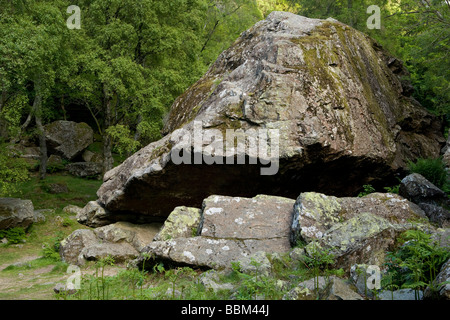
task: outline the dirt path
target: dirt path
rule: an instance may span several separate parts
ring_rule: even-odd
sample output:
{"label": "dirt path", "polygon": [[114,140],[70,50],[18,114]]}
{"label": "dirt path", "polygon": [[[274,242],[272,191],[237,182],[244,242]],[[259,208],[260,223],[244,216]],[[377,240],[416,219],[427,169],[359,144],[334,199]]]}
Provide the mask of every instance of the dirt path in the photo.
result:
{"label": "dirt path", "polygon": [[[56,298],[53,289],[58,283],[65,283],[70,275],[62,271],[53,271],[55,265],[48,265],[41,268],[27,268],[28,263],[39,258],[39,256],[31,255],[21,257],[14,261],[6,264],[0,265],[0,300],[55,300]],[[121,268],[116,267],[105,269],[105,276],[113,276],[117,274]],[[82,274],[94,274],[96,270],[89,269],[82,270]],[[11,270],[4,270],[11,265],[18,267]]]}

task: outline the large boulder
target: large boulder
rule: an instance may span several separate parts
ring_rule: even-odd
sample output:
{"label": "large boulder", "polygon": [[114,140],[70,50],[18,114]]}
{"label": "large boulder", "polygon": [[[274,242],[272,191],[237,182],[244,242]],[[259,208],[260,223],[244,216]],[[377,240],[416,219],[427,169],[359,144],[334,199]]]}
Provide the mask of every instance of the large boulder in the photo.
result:
{"label": "large boulder", "polygon": [[101,163],[89,162],[75,162],[77,163],[72,163],[67,165],[66,168],[72,175],[79,177],[86,178],[86,177],[97,178],[102,174],[103,166]]}
{"label": "large boulder", "polygon": [[[197,227],[197,235],[177,232],[169,234],[170,240],[162,241],[154,241],[150,243],[141,251],[159,260],[169,260],[173,263],[198,267],[220,269],[231,269],[231,262],[236,262],[259,252],[272,253],[290,251],[289,234],[295,200],[279,197],[260,195],[253,198],[230,197],[214,195],[204,200],[200,217]],[[145,255],[136,260],[137,265],[144,263]]]}
{"label": "large boulder", "polygon": [[87,229],[80,229],[75,231],[61,242],[60,249],[60,256],[64,262],[80,266],[85,264],[88,261],[94,261],[99,260],[108,256],[112,257],[116,263],[124,263],[138,257],[141,250],[150,242],[159,230],[160,225],[134,225],[130,223],[122,222],[117,223],[97,228],[93,230]]}
{"label": "large boulder", "polygon": [[49,152],[49,153],[58,155],[66,159],[71,160],[82,153],[89,145],[93,143],[93,131],[91,127],[85,123],[78,123],[70,121],[66,121],[60,120],[61,121],[56,121],[45,126],[45,135]]}
{"label": "large boulder", "polygon": [[415,227],[413,222],[419,225],[421,221],[428,222],[425,214],[417,205],[397,195],[376,193],[360,198],[339,198],[316,193],[302,193],[297,199],[294,208],[294,215],[291,230],[291,245],[303,244],[310,245],[318,243],[322,249],[329,249],[336,259],[336,265],[348,271],[352,265],[366,263],[380,266],[384,263],[385,253],[395,248],[397,236],[402,232]]}
{"label": "large boulder", "polygon": [[426,214],[430,220],[430,221],[435,223],[440,227],[450,227],[450,211],[446,209],[450,206],[450,200],[446,193],[437,187],[421,175],[417,173],[413,173],[404,178],[401,182],[399,190],[399,194],[411,201],[419,205],[419,206]]}
{"label": "large boulder", "polygon": [[[301,192],[314,191],[337,196],[355,196],[364,184],[371,183],[375,186],[390,179],[395,183],[395,173],[406,167],[406,161],[419,157],[437,157],[445,140],[440,131],[441,123],[410,97],[410,91],[399,79],[405,71],[401,62],[388,55],[374,40],[352,28],[336,21],[310,19],[289,13],[272,12],[268,17],[247,31],[227,50],[223,52],[205,75],[174,102],[164,131],[166,137],[143,148],[104,176],[104,183],[98,191],[99,199],[113,215],[117,212],[139,213],[150,220],[166,218],[176,206],[200,207],[202,200],[212,194],[247,197],[265,193],[295,199]],[[237,146],[234,137],[239,141]]]}
{"label": "large boulder", "polygon": [[26,228],[30,226],[34,221],[35,217],[34,208],[33,204],[31,200],[25,200],[14,198],[0,198],[0,230],[18,227]]}

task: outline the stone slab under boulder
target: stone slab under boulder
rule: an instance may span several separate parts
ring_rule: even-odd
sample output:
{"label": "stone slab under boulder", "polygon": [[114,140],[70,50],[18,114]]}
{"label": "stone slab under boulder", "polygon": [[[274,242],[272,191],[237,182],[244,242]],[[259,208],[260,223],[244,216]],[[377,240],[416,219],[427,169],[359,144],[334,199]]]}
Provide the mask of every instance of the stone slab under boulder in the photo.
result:
{"label": "stone slab under boulder", "polygon": [[[364,184],[382,185],[388,181],[396,182],[395,175],[405,169],[410,159],[438,157],[444,140],[440,121],[414,100],[400,78],[406,71],[401,62],[393,58],[374,41],[362,33],[337,21],[311,19],[285,12],[272,12],[268,17],[243,33],[232,46],[221,54],[205,75],[173,103],[164,132],[164,137],[140,150],[117,167],[105,174],[103,184],[98,191],[99,200],[112,214],[138,214],[150,221],[163,220],[178,206],[199,207],[204,199],[213,194],[251,198],[258,194],[265,194],[296,198],[301,192],[314,191],[342,197],[356,195]],[[277,173],[273,175],[262,175],[261,170],[267,166],[261,163],[249,164],[254,157],[249,147],[251,138],[262,128],[280,133],[278,156],[269,152],[258,160],[279,160]],[[236,144],[226,143],[227,129],[244,139],[241,145],[245,147],[243,152],[238,152]],[[186,153],[191,161],[194,156],[201,159],[200,164],[176,163],[174,159],[181,149]],[[277,150],[274,136],[266,132],[262,140],[274,142],[270,152]],[[237,160],[238,156],[246,160],[244,164],[227,165],[227,160]],[[215,163],[209,164],[203,160],[213,155]]]}
{"label": "stone slab under boulder", "polygon": [[34,221],[35,217],[33,204],[31,200],[24,200],[16,198],[0,198],[0,230],[8,229],[16,227],[26,228],[30,226]]}
{"label": "stone slab under boulder", "polygon": [[72,160],[83,152],[89,145],[93,143],[93,131],[91,127],[85,123],[78,123],[70,121],[66,121],[60,120],[61,121],[56,121],[45,126],[45,135],[48,149],[50,154],[55,154],[69,160]]}
{"label": "stone slab under boulder", "polygon": [[[153,241],[141,251],[157,259],[169,260],[174,263],[206,268],[223,269],[231,268],[231,263],[259,252],[273,253],[278,252],[286,252],[290,250],[289,236],[295,200],[286,198],[261,195],[251,198],[229,197],[213,195],[204,200],[201,212],[201,217],[198,222],[197,236],[187,233],[188,237],[179,237],[180,233],[176,231],[172,234],[165,234],[171,239],[166,241]],[[138,259],[137,264],[143,263],[144,257]]]}

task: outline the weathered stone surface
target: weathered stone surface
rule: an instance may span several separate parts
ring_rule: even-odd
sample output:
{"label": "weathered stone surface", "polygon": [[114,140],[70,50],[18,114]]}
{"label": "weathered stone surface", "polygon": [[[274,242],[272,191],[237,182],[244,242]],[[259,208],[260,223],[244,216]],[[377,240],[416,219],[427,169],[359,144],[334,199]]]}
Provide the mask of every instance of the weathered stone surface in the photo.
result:
{"label": "weathered stone surface", "polygon": [[202,215],[200,228],[202,236],[214,238],[251,239],[285,239],[286,243],[286,248],[289,249],[288,237],[293,214],[293,207],[296,201],[287,198],[259,195],[253,198],[229,197],[213,195],[204,200],[202,209]]}
{"label": "weathered stone surface", "polygon": [[158,232],[162,224],[157,223],[144,225],[137,225],[126,222],[118,222],[113,224],[102,227],[97,228],[93,231],[100,240],[114,243],[125,242],[130,244],[138,251],[142,250],[144,247],[150,243]]}
{"label": "weathered stone surface", "polygon": [[343,280],[334,276],[328,278],[321,276],[317,278],[319,280],[311,279],[307,280],[300,283],[294,288],[284,295],[283,300],[316,300],[318,296],[322,300],[364,300],[361,296],[352,289],[350,285]]}
{"label": "weathered stone surface", "polygon": [[438,290],[435,291],[427,288],[424,293],[424,299],[431,299],[450,300],[450,283],[444,284],[442,283],[446,282],[450,282],[450,259],[442,266],[440,271],[433,283],[434,287]]}
{"label": "weathered stone surface", "polygon": [[[181,238],[165,241],[153,241],[140,252],[155,255],[158,259],[169,260],[175,263],[199,267],[219,269],[231,269],[231,262],[235,262],[241,259],[259,251],[270,252],[285,250],[285,246],[282,242],[274,240],[242,240],[220,239],[212,239],[200,236],[189,238]],[[141,265],[143,261],[143,257],[139,257],[136,265]]]}
{"label": "weathered stone surface", "polygon": [[329,282],[326,294],[325,293],[326,300],[363,300],[363,298],[352,288],[350,284],[342,279],[333,276]]}
{"label": "weathered stone surface", "polygon": [[83,258],[87,261],[96,261],[107,257],[111,257],[114,259],[114,263],[123,263],[127,261],[131,260],[135,258],[139,255],[138,251],[130,244],[126,242],[115,243],[101,242],[86,247],[82,250],[82,254]]}
{"label": "weathered stone surface", "polygon": [[419,290],[416,298],[416,292],[412,289],[402,289],[393,291],[387,290],[382,290],[377,296],[379,300],[399,300],[397,301],[406,300],[422,300],[424,295],[422,290]]}
{"label": "weathered stone surface", "polygon": [[[369,213],[384,220],[379,220],[382,224],[391,223],[407,223],[409,219],[425,218],[425,214],[418,206],[395,194],[373,193],[361,198],[349,197],[339,198],[318,193],[310,192],[300,194],[296,201],[294,208],[294,216],[292,226],[292,244],[296,244],[298,240],[309,242],[314,240],[321,239],[328,230],[333,227],[335,229],[344,222],[353,218],[357,219],[363,213]],[[364,217],[370,219],[368,215]]]}
{"label": "weathered stone surface", "polygon": [[[165,130],[166,136],[142,149],[104,176],[104,183],[98,191],[99,200],[112,214],[125,212],[142,215],[149,220],[165,218],[178,206],[200,207],[202,200],[212,194],[247,197],[264,194],[295,198],[302,192],[315,191],[337,196],[350,196],[358,193],[362,185],[389,179],[399,170],[405,168],[407,160],[419,157],[437,157],[444,141],[438,120],[411,98],[409,90],[399,79],[404,70],[400,61],[392,58],[366,35],[336,21],[310,19],[289,13],[273,12],[267,18],[242,34],[232,47],[222,53],[206,74],[173,104]],[[225,138],[227,129],[242,129],[241,134],[249,134],[250,129],[275,129],[280,133],[279,172],[272,176],[261,176],[260,165],[243,164],[239,165],[213,164],[175,165],[171,152],[180,150],[181,130],[195,142],[200,140],[194,135],[196,123],[201,123],[199,133],[204,134],[210,129],[217,129]],[[219,137],[215,142],[217,158],[224,160],[224,154],[219,148],[222,141]],[[210,155],[204,147],[196,156]],[[251,157],[247,147],[243,155]]]}
{"label": "weathered stone surface", "polygon": [[34,221],[34,208],[33,203],[29,200],[25,200],[14,198],[0,198],[0,230],[7,229],[15,227],[19,227],[26,228],[31,225]]}
{"label": "weathered stone surface", "polygon": [[78,265],[82,265],[86,262],[84,256],[84,249],[91,246],[99,243],[99,241],[92,230],[84,229],[80,229],[75,231],[60,243],[60,252],[61,260],[69,264]]}
{"label": "weathered stone surface", "polygon": [[41,223],[46,221],[46,216],[44,215],[53,214],[55,213],[55,210],[51,209],[41,209],[39,210],[34,210],[34,218],[33,222],[36,223]]}
{"label": "weathered stone surface", "polygon": [[421,203],[434,202],[440,203],[448,198],[444,192],[429,181],[421,175],[417,173],[413,173],[404,178],[401,182],[399,190],[399,194],[405,198],[417,204]]}
{"label": "weathered stone surface", "polygon": [[199,278],[199,283],[203,285],[207,290],[212,290],[216,292],[223,290],[228,290],[230,291],[234,289],[234,288],[233,284],[229,283],[221,283],[220,279],[220,275],[218,271],[214,270],[210,270],[201,274]]}
{"label": "weathered stone surface", "polygon": [[78,211],[76,218],[79,223],[94,228],[104,226],[109,224],[113,222],[107,219],[108,215],[107,210],[97,201],[90,201],[79,213]]}
{"label": "weathered stone surface", "polygon": [[450,211],[441,206],[433,204],[427,203],[420,203],[419,206],[425,213],[431,222],[435,223],[438,227],[446,228],[450,227]]}
{"label": "weathered stone surface", "polygon": [[[198,212],[193,211],[194,219],[188,218],[188,231],[169,233],[173,237],[167,241],[155,241],[149,244],[142,252],[154,255],[158,258],[171,260],[177,263],[188,264],[201,267],[218,268],[231,268],[231,263],[254,254],[259,254],[281,252],[286,252],[290,251],[289,234],[295,200],[279,197],[260,195],[250,199],[249,198],[229,197],[214,195],[205,199],[202,206],[200,219],[196,220]],[[188,208],[180,208],[172,214],[179,215],[185,213]],[[193,237],[192,228],[196,228],[199,236]],[[191,224],[193,220],[197,221],[197,226]],[[174,237],[177,235],[185,235],[185,237]]]}
{"label": "weathered stone surface", "polygon": [[83,212],[83,208],[79,207],[75,205],[68,205],[62,209],[63,212],[67,214],[76,215],[76,216],[82,213]]}
{"label": "weathered stone surface", "polygon": [[294,214],[291,237],[292,245],[296,245],[299,241],[310,243],[317,241],[324,249],[330,249],[336,260],[336,265],[349,271],[351,265],[361,263],[380,265],[384,262],[385,252],[393,249],[396,237],[402,232],[413,227],[410,220],[426,219],[425,215],[421,209],[416,205],[397,195],[376,193],[360,198],[338,198],[316,193],[302,193],[298,198],[294,207]]}
{"label": "weathered stone surface", "polygon": [[101,175],[103,168],[101,163],[87,162],[75,162],[77,163],[72,163],[67,165],[66,168],[72,175],[79,177],[96,177],[100,175]]}
{"label": "weathered stone surface", "polygon": [[409,175],[402,180],[400,185],[399,194],[411,201],[419,205],[419,206],[425,213],[430,220],[430,221],[435,223],[440,227],[446,227],[450,226],[450,211],[445,208],[450,206],[450,200],[443,190],[440,189],[421,175],[416,173],[414,173]]}
{"label": "weathered stone surface", "polygon": [[77,123],[69,121],[64,121],[60,120],[49,124],[45,126],[45,134],[49,151],[49,153],[58,155],[69,160],[73,159],[80,154],[86,148],[93,143],[93,130],[86,123]]}
{"label": "weathered stone surface", "polygon": [[64,183],[52,183],[46,186],[46,191],[51,194],[55,194],[68,193],[69,191],[68,186]]}
{"label": "weathered stone surface", "polygon": [[103,163],[103,157],[101,154],[97,153],[87,150],[85,150],[82,155],[82,159],[86,162]]}
{"label": "weathered stone surface", "polygon": [[154,241],[163,241],[172,239],[177,238],[186,238],[198,235],[197,234],[200,222],[201,216],[201,210],[196,208],[181,207],[177,207],[169,216],[165,222],[160,232],[155,236]]}
{"label": "weathered stone surface", "polygon": [[98,260],[109,256],[113,258],[116,263],[123,263],[136,258],[139,256],[139,251],[143,249],[153,238],[159,230],[161,224],[147,225],[135,225],[125,222],[120,222],[97,228],[93,230],[81,229],[75,231],[61,242],[60,253],[62,260],[68,263],[78,265],[84,265],[87,261],[94,260]]}

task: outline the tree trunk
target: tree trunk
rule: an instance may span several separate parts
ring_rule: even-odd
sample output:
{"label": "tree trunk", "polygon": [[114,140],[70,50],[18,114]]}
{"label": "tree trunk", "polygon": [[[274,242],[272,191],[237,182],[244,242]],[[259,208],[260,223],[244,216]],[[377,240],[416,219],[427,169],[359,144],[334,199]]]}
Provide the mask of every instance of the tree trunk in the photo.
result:
{"label": "tree trunk", "polygon": [[46,178],[47,163],[48,157],[47,152],[47,148],[45,136],[45,132],[44,128],[42,124],[42,97],[39,88],[36,92],[36,96],[34,102],[33,108],[35,111],[35,120],[39,135],[40,159],[39,176],[42,181]]}
{"label": "tree trunk", "polygon": [[103,133],[103,174],[112,169],[114,161],[112,155],[112,142],[111,137],[107,134],[106,130],[111,124],[112,119],[111,100],[110,96],[108,95],[105,86],[103,92],[103,107],[105,114],[105,123]]}

